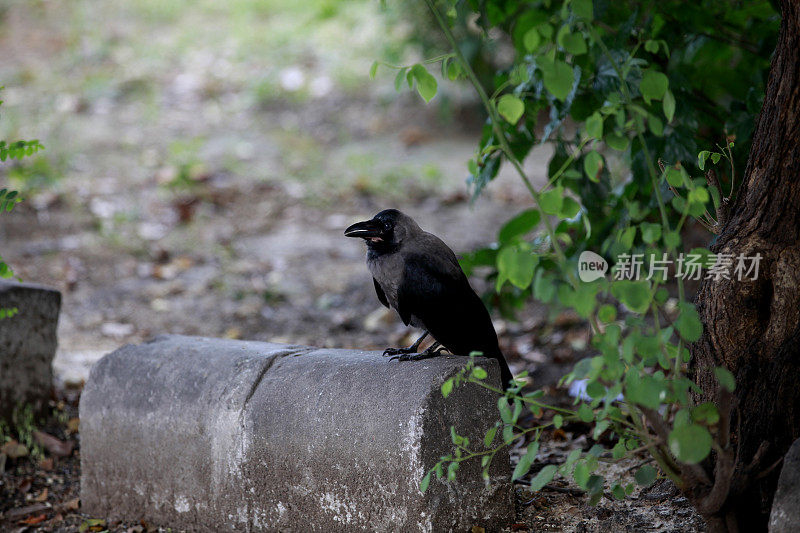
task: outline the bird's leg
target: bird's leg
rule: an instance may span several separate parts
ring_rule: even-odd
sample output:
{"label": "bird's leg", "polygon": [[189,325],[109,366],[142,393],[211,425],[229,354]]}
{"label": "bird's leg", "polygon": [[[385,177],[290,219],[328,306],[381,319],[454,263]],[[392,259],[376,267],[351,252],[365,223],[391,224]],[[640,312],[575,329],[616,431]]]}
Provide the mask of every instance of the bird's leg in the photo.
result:
{"label": "bird's leg", "polygon": [[384,356],[393,356],[405,354],[417,353],[419,346],[429,333],[426,330],[412,345],[406,348],[387,348],[383,353]]}
{"label": "bird's leg", "polygon": [[397,359],[400,361],[415,361],[435,357],[440,355],[446,350],[439,342],[435,342],[427,349],[421,353],[412,353],[393,356],[391,360]]}

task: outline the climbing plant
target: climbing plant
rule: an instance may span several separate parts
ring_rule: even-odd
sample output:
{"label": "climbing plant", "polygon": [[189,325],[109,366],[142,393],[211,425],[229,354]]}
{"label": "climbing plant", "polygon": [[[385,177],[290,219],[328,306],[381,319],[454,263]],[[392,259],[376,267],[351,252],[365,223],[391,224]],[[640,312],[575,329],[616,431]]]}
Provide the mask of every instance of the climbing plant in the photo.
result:
{"label": "climbing plant", "polygon": [[[8,142],[4,140],[0,140],[0,163],[4,163],[9,160],[14,160],[33,155],[45,147],[37,140],[25,141],[21,140],[12,142]],[[11,212],[18,203],[22,201],[19,191],[7,188],[0,188],[0,214]],[[8,279],[14,277],[14,273],[10,266],[0,257],[0,278]],[[7,318],[13,316],[18,312],[18,308],[4,308],[0,307],[0,319]],[[0,106],[4,102],[0,99]]]}
{"label": "climbing plant", "polygon": [[[505,392],[486,382],[487,371],[471,361],[460,374],[442,384],[444,396],[467,381],[496,390],[501,421],[485,435],[482,443],[472,443],[453,430],[454,452],[441,460],[420,482],[425,491],[433,476],[454,478],[461,461],[481,460],[486,478],[495,452],[524,436],[531,442],[514,470],[514,480],[527,475],[538,452],[542,430],[576,420],[593,425],[594,446],[587,451],[575,449],[561,466],[547,465],[531,481],[532,490],[539,490],[558,474],[572,478],[596,503],[607,488],[618,499],[630,494],[636,487],[598,474],[599,461],[617,461],[644,450],[651,457],[633,476],[640,485],[652,485],[659,472],[674,481],[707,516],[731,479],[713,475],[712,450],[722,462],[730,458],[733,375],[724,367],[715,368],[719,391],[715,402],[694,402],[702,391],[690,378],[691,357],[687,345],[698,340],[703,330],[696,308],[688,299],[683,281],[710,276],[758,276],[758,257],[721,257],[705,248],[684,249],[684,231],[690,223],[704,229],[710,246],[735,198],[753,134],[753,118],[760,108],[779,18],[770,2],[547,0],[524,2],[500,0],[423,0],[450,47],[441,55],[411,66],[382,65],[396,70],[395,86],[415,89],[428,102],[438,93],[438,80],[427,69],[436,64],[443,80],[464,80],[473,86],[487,117],[474,157],[468,162],[468,185],[474,197],[482,193],[503,165],[510,165],[528,190],[531,205],[500,228],[494,245],[466,255],[461,264],[469,275],[478,267],[488,267],[501,311],[510,315],[530,298],[555,307],[570,308],[591,324],[593,356],[580,361],[563,381],[583,380],[586,389],[571,410],[543,404],[544,391],[522,392],[522,381]],[[498,68],[491,82],[477,76],[462,47],[466,30],[472,43],[477,38],[513,50],[513,60]],[[553,146],[545,185],[536,187],[523,164],[533,148],[545,142]],[[525,409],[539,421],[545,409],[558,414],[530,428],[518,424]],[[601,435],[614,444],[609,448],[600,445]],[[382,68],[377,62],[370,73],[374,78]]]}

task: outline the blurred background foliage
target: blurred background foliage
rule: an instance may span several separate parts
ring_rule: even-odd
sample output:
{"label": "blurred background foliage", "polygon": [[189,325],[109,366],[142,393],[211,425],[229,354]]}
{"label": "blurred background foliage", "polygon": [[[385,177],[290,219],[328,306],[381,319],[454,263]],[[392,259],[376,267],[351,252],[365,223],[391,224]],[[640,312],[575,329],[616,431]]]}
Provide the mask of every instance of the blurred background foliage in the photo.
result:
{"label": "blurred background foliage", "polygon": [[[407,66],[450,50],[423,2],[303,0],[162,1],[152,0],[0,0],[0,80],[5,86],[0,139],[39,138],[49,148],[37,157],[0,165],[0,182],[31,198],[29,206],[43,222],[52,208],[69,211],[59,229],[80,236],[105,266],[116,260],[111,253],[162,262],[164,253],[196,255],[204,247],[225,270],[244,254],[237,240],[271,231],[296,201],[308,212],[367,212],[388,206],[442,211],[429,219],[434,231],[448,230],[459,253],[502,238],[497,229],[528,205],[524,189],[490,146],[494,141],[483,108],[463,79],[448,80],[432,67],[440,91],[428,107],[412,92],[396,92],[391,75],[368,81],[369,64],[375,59]],[[643,135],[650,152],[698,176],[697,153],[735,138],[734,165],[742,173],[777,30],[777,14],[769,1],[621,2],[594,1],[595,17],[604,23],[607,43],[616,55],[633,49],[667,75],[675,104],[673,121],[653,121]],[[574,59],[582,80],[561,100],[542,89],[533,40],[561,39],[556,3],[461,0],[444,7],[461,50],[489,95],[524,95],[525,107],[519,123],[502,125],[535,185],[542,186],[560,169],[577,143],[577,126],[613,92],[613,74],[594,46]],[[571,237],[569,257],[591,248],[611,257],[625,227],[649,221],[654,207],[640,146],[631,142],[620,150],[604,149],[600,181],[584,179],[585,156],[565,168],[559,182],[583,203],[579,214],[561,222],[560,233]],[[464,255],[464,270],[489,274],[480,288],[495,285],[497,244]],[[281,284],[213,282],[222,298],[257,293],[293,293],[284,277]],[[531,294],[507,283],[499,295],[487,290],[487,301],[510,317]],[[474,212],[469,232],[455,230],[446,208],[471,201],[490,209]],[[74,276],[73,268],[49,266],[51,279]],[[42,266],[33,261],[22,270],[23,277],[42,273]],[[311,300],[335,301],[328,286]],[[21,224],[43,238],[54,229]],[[702,231],[693,245],[707,245],[712,237]],[[296,224],[314,218],[296,213],[289,218]],[[5,221],[0,231],[7,238],[13,230]],[[621,128],[607,117],[606,131]],[[730,177],[722,169],[719,175],[725,187]],[[88,225],[92,237],[75,232]],[[646,245],[637,234],[635,246]]]}
{"label": "blurred background foliage", "polygon": [[[40,139],[47,149],[34,157],[0,163],[0,187],[19,191],[22,201],[11,216],[0,217],[0,254],[23,280],[52,284],[65,294],[58,359],[81,361],[82,368],[121,341],[135,342],[162,331],[350,347],[371,347],[399,341],[407,332],[376,312],[379,306],[364,282],[363,249],[340,236],[344,226],[389,206],[412,212],[428,228],[446,236],[459,253],[490,241],[494,229],[517,203],[518,182],[497,183],[492,192],[470,206],[464,183],[483,117],[471,92],[460,83],[444,87],[430,106],[410,93],[397,94],[392,80],[368,80],[373,59],[412,64],[426,57],[415,27],[428,21],[412,17],[405,4],[362,0],[234,1],[0,0],[0,84],[5,86],[0,117],[0,139]],[[469,231],[461,231],[466,220],[482,220]],[[329,267],[319,276],[321,262]]]}

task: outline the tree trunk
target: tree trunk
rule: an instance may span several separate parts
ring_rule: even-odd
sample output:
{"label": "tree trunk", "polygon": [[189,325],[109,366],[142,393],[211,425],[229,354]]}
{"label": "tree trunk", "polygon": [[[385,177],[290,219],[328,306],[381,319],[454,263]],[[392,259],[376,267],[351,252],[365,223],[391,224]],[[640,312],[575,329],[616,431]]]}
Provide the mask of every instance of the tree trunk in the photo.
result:
{"label": "tree trunk", "polygon": [[703,337],[693,346],[695,379],[707,398],[714,401],[718,386],[712,370],[717,366],[727,367],[736,377],[732,423],[732,446],[735,451],[735,468],[730,492],[721,509],[706,517],[712,530],[765,531],[780,468],[776,464],[800,435],[800,0],[781,0],[782,21],[777,45],[771,65],[764,103],[756,124],[753,143],[741,187],[731,209],[730,216],[712,252],[762,257],[757,280],[705,280],[697,294],[698,310],[704,325]]}

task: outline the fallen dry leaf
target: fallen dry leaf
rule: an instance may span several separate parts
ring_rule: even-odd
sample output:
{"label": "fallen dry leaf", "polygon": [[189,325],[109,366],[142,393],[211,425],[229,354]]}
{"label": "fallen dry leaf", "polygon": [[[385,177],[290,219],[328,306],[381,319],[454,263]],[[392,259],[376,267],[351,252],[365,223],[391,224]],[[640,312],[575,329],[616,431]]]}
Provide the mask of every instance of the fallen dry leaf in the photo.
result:
{"label": "fallen dry leaf", "polygon": [[18,458],[27,456],[29,452],[27,448],[22,444],[19,443],[15,440],[10,440],[1,447],[0,448],[0,453],[5,455],[12,459],[16,459]]}
{"label": "fallen dry leaf", "polygon": [[73,441],[63,441],[47,433],[36,430],[33,433],[34,439],[52,454],[59,457],[67,457],[71,454],[75,444]]}
{"label": "fallen dry leaf", "polygon": [[80,498],[75,498],[66,502],[61,505],[61,509],[68,511],[78,511],[80,507]]}
{"label": "fallen dry leaf", "polygon": [[485,533],[485,528],[484,528],[480,526],[472,526],[471,531],[471,533]]}
{"label": "fallen dry leaf", "polygon": [[18,521],[20,524],[31,525],[35,525],[40,523],[47,519],[45,514],[41,514],[39,515],[30,517],[26,519]]}
{"label": "fallen dry leaf", "polygon": [[49,471],[53,470],[54,465],[54,461],[52,457],[47,457],[49,458],[43,458],[40,462],[40,466],[42,470]]}
{"label": "fallen dry leaf", "polygon": [[32,478],[24,478],[18,483],[17,488],[22,494],[26,493],[31,489],[33,480]]}
{"label": "fallen dry leaf", "polygon": [[37,503],[32,505],[20,508],[11,509],[5,513],[5,519],[8,521],[14,521],[35,513],[39,513],[51,509],[47,504]]}
{"label": "fallen dry leaf", "polygon": [[67,424],[67,432],[70,434],[74,434],[79,432],[79,425],[80,421],[79,418],[75,417],[70,419]]}
{"label": "fallen dry leaf", "polygon": [[48,488],[44,488],[44,489],[39,495],[35,497],[32,501],[39,502],[45,502],[48,498],[49,493]]}

